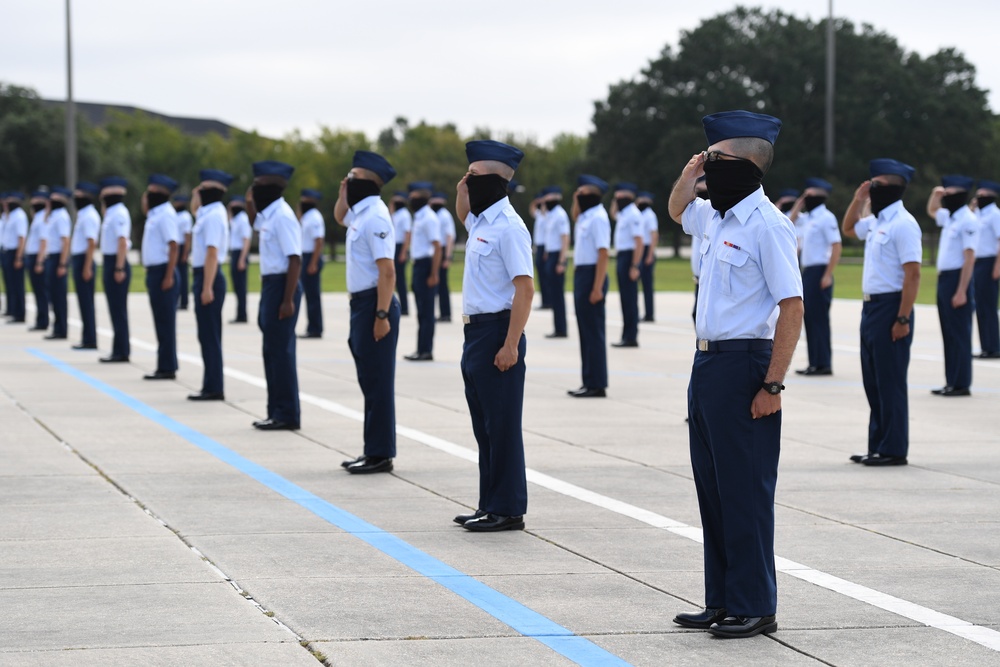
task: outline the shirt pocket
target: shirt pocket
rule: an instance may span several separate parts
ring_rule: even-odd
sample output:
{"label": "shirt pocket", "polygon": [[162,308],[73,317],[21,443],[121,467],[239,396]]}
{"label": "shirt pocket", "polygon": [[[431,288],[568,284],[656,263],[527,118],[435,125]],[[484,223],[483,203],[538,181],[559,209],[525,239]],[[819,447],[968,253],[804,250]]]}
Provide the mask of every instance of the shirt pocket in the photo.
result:
{"label": "shirt pocket", "polygon": [[750,288],[747,263],[750,255],[745,251],[726,246],[719,250],[717,257],[719,264],[719,284],[723,294],[729,296],[735,292],[742,293]]}
{"label": "shirt pocket", "polygon": [[478,241],[474,241],[467,246],[467,260],[470,264],[471,269],[478,274],[490,260],[490,257],[493,252],[493,247],[488,243]]}

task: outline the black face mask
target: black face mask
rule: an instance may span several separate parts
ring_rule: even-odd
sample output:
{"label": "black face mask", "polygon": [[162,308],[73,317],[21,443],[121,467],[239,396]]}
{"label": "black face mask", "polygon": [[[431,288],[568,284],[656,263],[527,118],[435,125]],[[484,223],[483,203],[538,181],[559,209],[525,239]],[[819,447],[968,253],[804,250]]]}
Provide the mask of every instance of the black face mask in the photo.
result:
{"label": "black face mask", "polygon": [[869,193],[872,213],[876,216],[887,207],[901,199],[905,190],[905,186],[899,185],[882,185],[873,181],[870,187]]}
{"label": "black face mask", "polygon": [[199,191],[199,195],[202,205],[206,205],[223,201],[226,192],[220,188],[210,187],[212,188],[201,188]]}
{"label": "black face mask", "polygon": [[551,211],[557,207],[561,205],[561,202],[557,200],[554,200],[545,202],[544,203],[546,210]]}
{"label": "black face mask", "polygon": [[977,204],[978,208],[983,209],[996,202],[997,198],[993,196],[978,196],[977,199]]}
{"label": "black face mask", "polygon": [[783,213],[788,213],[793,207],[795,202],[791,201],[782,204],[778,209]]}
{"label": "black face mask", "polygon": [[409,206],[412,212],[415,213],[425,206],[428,202],[428,198],[424,197],[414,197],[409,200]]}
{"label": "black face mask", "polygon": [[303,214],[317,207],[315,204],[311,202],[302,201],[300,204],[300,209]]}
{"label": "black face mask", "polygon": [[83,209],[92,204],[91,198],[86,197],[74,197],[74,206],[78,211]]}
{"label": "black face mask", "polygon": [[806,212],[810,212],[827,201],[827,196],[806,196],[804,200],[804,209]]}
{"label": "black face mask", "polygon": [[696,193],[696,197],[700,199],[707,200],[709,199],[709,194],[707,190],[707,189],[703,190],[697,190]]}
{"label": "black face mask", "polygon": [[406,208],[406,202],[404,201],[395,200],[395,201],[390,202],[390,210],[394,213],[402,209]]}
{"label": "black face mask", "polygon": [[118,194],[110,194],[102,197],[102,201],[106,207],[110,207],[116,204],[123,202],[125,196]]}
{"label": "black face mask", "polygon": [[579,207],[581,213],[601,204],[602,200],[602,196],[598,194],[577,194],[577,200]]}
{"label": "black face mask", "polygon": [[173,206],[174,210],[178,213],[182,212],[186,210],[186,204],[181,202],[174,202]]}
{"label": "black face mask", "polygon": [[431,209],[435,212],[437,212],[444,208],[444,204],[436,203],[431,205]]}
{"label": "black face mask", "polygon": [[642,202],[644,203],[637,204],[637,208],[642,212],[643,212],[649,208],[650,208],[650,204],[648,203]]}
{"label": "black face mask", "polygon": [[619,197],[615,199],[619,212],[630,205],[634,200],[628,197]]}
{"label": "black face mask", "polygon": [[31,205],[31,209],[36,213],[40,212],[46,208],[46,204],[34,203],[32,204]]}
{"label": "black face mask", "polygon": [[245,211],[245,208],[241,205],[236,205],[231,207],[231,214],[234,216]]}
{"label": "black face mask", "polygon": [[146,195],[147,206],[150,210],[165,203],[169,200],[169,195],[162,193],[149,191]]}
{"label": "black face mask", "polygon": [[259,184],[251,186],[252,196],[257,211],[260,212],[267,208],[268,206],[281,197],[284,187],[276,184]]}
{"label": "black face mask", "polygon": [[369,179],[355,178],[350,178],[347,183],[347,198],[349,207],[352,207],[367,197],[380,195],[380,189],[378,185],[375,181]]}
{"label": "black face mask", "polygon": [[941,205],[953,214],[967,203],[967,192],[963,191],[943,196],[941,200]]}
{"label": "black face mask", "polygon": [[479,215],[493,204],[507,196],[509,181],[496,174],[487,174],[483,175],[471,175],[467,177],[466,182],[469,193],[470,210],[475,216]]}
{"label": "black face mask", "polygon": [[51,210],[56,210],[65,208],[65,204],[63,202],[54,200],[50,203],[50,206]]}
{"label": "black face mask", "polygon": [[722,216],[730,209],[756,190],[760,185],[764,173],[752,162],[745,160],[716,160],[703,163],[710,200],[714,209]]}

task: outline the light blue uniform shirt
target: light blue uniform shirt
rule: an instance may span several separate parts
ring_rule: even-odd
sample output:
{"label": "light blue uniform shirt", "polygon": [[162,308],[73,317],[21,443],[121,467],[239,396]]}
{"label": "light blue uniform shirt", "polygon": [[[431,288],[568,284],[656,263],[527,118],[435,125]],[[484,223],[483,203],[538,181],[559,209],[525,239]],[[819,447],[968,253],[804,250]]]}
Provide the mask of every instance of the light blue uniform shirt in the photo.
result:
{"label": "light blue uniform shirt", "polygon": [[795,234],[792,224],[765,196],[762,188],[758,188],[720,217],[709,201],[696,198],[685,209],[682,216],[683,229],[688,234],[701,236],[701,273],[697,307],[696,332],[698,339],[717,340],[744,339],[772,339],[779,311],[777,304],[786,298],[803,297],[802,281],[797,259]]}
{"label": "light blue uniform shirt", "polygon": [[964,250],[976,248],[978,240],[979,224],[975,216],[967,206],[963,206],[953,214],[943,207],[936,212],[936,223],[941,228],[937,258],[937,271],[943,271],[961,269],[964,262]]}
{"label": "light blue uniform shirt", "polygon": [[346,271],[347,289],[349,293],[361,292],[377,286],[379,272],[376,262],[381,259],[393,260],[395,255],[395,228],[387,207],[378,195],[372,195],[363,199],[348,210],[343,222],[347,226],[346,241],[347,262]]}
{"label": "light blue uniform shirt", "polygon": [[979,224],[979,235],[975,255],[977,259],[982,258],[995,257],[998,253],[998,246],[1000,246],[1000,209],[995,202],[977,211],[977,216]]}
{"label": "light blue uniform shirt", "polygon": [[106,210],[102,224],[100,238],[100,252],[104,255],[112,255],[117,253],[118,243],[119,238],[126,238],[127,249],[131,249],[131,219],[130,214],[125,204],[120,202],[111,206]]}
{"label": "light blue uniform shirt", "polygon": [[643,232],[642,237],[644,246],[649,246],[652,242],[652,235],[654,232],[658,232],[658,218],[652,207],[650,207],[640,212],[643,219]]}
{"label": "light blue uniform shirt", "polygon": [[609,249],[611,238],[611,228],[609,216],[603,205],[598,204],[580,214],[576,220],[574,234],[574,266],[596,265],[600,249]]}
{"label": "light blue uniform shirt", "polygon": [[440,222],[440,234],[442,246],[447,243],[447,237],[456,238],[456,227],[453,216],[446,206],[442,206],[439,210],[435,212]]}
{"label": "light blue uniform shirt", "polygon": [[404,206],[397,209],[392,215],[392,220],[394,227],[396,243],[401,245],[405,239],[405,235],[411,231],[413,218],[408,208]]}
{"label": "light blue uniform shirt", "polygon": [[261,275],[277,275],[287,273],[290,256],[302,256],[302,232],[293,210],[283,198],[279,198],[262,211],[257,214],[259,234],[260,268]]}
{"label": "light blue uniform shirt", "polygon": [[314,208],[302,214],[301,220],[301,247],[303,252],[314,252],[316,238],[324,239],[326,234],[325,225],[325,221],[322,215],[318,209]]}
{"label": "light blue uniform shirt", "polygon": [[227,247],[227,214],[225,206],[222,202],[215,202],[198,208],[192,230],[192,246],[188,260],[193,268],[204,268],[208,247],[216,248],[217,261],[221,264]]}
{"label": "light blue uniform shirt", "polygon": [[513,279],[519,276],[533,277],[532,261],[531,236],[522,220],[511,205],[507,196],[489,207],[478,216],[468,213],[464,224],[468,232],[463,280],[463,314],[468,315],[492,313],[508,310],[512,307],[515,290]]}
{"label": "light blue uniform shirt", "polygon": [[169,257],[169,242],[180,243],[180,237],[177,222],[177,214],[170,202],[166,202],[149,210],[144,226],[141,247],[141,264],[146,267],[160,265],[168,263]]}
{"label": "light blue uniform shirt", "polygon": [[410,250],[413,260],[432,257],[434,253],[433,242],[443,243],[440,232],[440,221],[429,205],[425,205],[414,214]]}
{"label": "light blue uniform shirt", "polygon": [[701,254],[701,236],[697,235],[693,235],[691,238],[691,256],[690,261],[692,273],[695,279],[699,279],[700,277],[702,255]]}
{"label": "light blue uniform shirt", "polygon": [[77,218],[72,233],[70,250],[72,255],[82,254],[88,251],[88,240],[93,240],[96,246],[100,233],[100,217],[95,206],[92,204],[85,207],[77,212]]}
{"label": "light blue uniform shirt", "polygon": [[248,214],[244,211],[241,211],[231,218],[229,229],[229,235],[228,250],[233,251],[242,251],[245,240],[251,238],[252,234],[252,229],[249,222]]}
{"label": "light blue uniform shirt", "polygon": [[47,249],[47,254],[58,254],[62,252],[63,242],[63,238],[69,239],[71,232],[72,223],[69,212],[66,208],[52,210],[49,214],[47,224],[48,228]]}
{"label": "light blue uniform shirt", "polygon": [[186,235],[192,233],[193,225],[193,218],[191,213],[187,210],[182,210],[177,213],[176,211],[178,232],[180,237],[179,243],[185,243],[185,239]]}
{"label": "light blue uniform shirt", "polygon": [[858,221],[854,229],[859,239],[865,242],[863,266],[862,289],[865,294],[882,294],[902,291],[904,276],[903,264],[922,261],[922,233],[917,220],[905,209],[901,200],[888,206],[880,212],[877,218],[870,215]]}
{"label": "light blue uniform shirt", "polygon": [[568,214],[560,204],[546,214],[544,223],[545,233],[542,245],[548,252],[559,253],[562,247],[562,236],[570,234],[570,222]]}
{"label": "light blue uniform shirt", "polygon": [[548,213],[543,206],[537,206],[534,211],[533,218],[534,222],[533,229],[533,242],[536,247],[541,248],[545,248],[546,225],[545,225]]}
{"label": "light blue uniform shirt", "polygon": [[8,215],[4,212],[0,212],[0,252],[7,248],[4,243],[5,239],[5,233],[7,225],[7,221]]}
{"label": "light blue uniform shirt", "polygon": [[619,252],[623,251],[634,250],[636,236],[642,238],[645,225],[642,213],[633,202],[618,212],[614,233],[614,249]]}
{"label": "light blue uniform shirt", "polygon": [[828,265],[832,252],[832,246],[842,241],[836,216],[828,210],[825,204],[821,204],[809,212],[804,212],[799,215],[797,222],[801,223],[801,267],[808,267],[820,265],[824,266]]}
{"label": "light blue uniform shirt", "polygon": [[47,238],[48,229],[46,225],[47,212],[43,210],[33,215],[30,226],[28,229],[25,250],[25,254],[29,255],[38,253],[40,249],[40,243],[43,238]]}
{"label": "light blue uniform shirt", "polygon": [[19,239],[27,237],[28,227],[28,220],[26,212],[22,208],[18,207],[5,215],[6,223],[3,228],[3,248],[7,250],[16,250],[21,240]]}

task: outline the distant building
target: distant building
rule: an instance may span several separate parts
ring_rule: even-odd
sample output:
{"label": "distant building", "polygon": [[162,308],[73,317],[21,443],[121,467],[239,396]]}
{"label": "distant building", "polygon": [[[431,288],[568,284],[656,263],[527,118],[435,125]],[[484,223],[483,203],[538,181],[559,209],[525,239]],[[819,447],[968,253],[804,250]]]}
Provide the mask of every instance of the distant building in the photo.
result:
{"label": "distant building", "polygon": [[[225,138],[229,137],[232,130],[237,129],[223,122],[211,119],[176,117],[166,115],[132,106],[85,102],[77,101],[75,105],[77,114],[87,119],[91,125],[98,127],[106,125],[109,121],[110,112],[115,111],[130,115],[138,111],[152,118],[160,120],[177,128],[187,135],[199,136],[214,132]],[[63,108],[65,100],[40,100],[47,107]]]}

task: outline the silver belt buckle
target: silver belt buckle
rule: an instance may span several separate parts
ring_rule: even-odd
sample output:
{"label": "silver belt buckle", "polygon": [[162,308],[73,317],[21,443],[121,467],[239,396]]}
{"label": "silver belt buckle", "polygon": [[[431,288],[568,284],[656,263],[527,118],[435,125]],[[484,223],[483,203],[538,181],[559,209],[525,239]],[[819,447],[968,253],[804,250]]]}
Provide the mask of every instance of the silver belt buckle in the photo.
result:
{"label": "silver belt buckle", "polygon": [[465,315],[463,314],[462,318],[463,324],[470,324],[471,322],[471,318],[469,315]]}
{"label": "silver belt buckle", "polygon": [[866,293],[867,294],[863,294],[863,301],[866,302],[870,302],[871,300],[871,295]]}
{"label": "silver belt buckle", "polygon": [[698,339],[697,344],[697,350],[707,352],[709,349],[709,341],[705,339]]}

